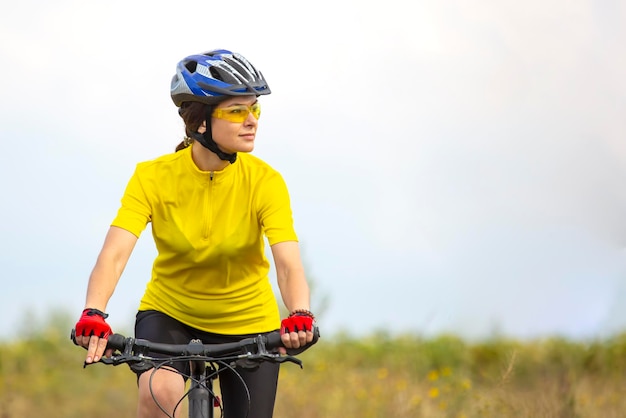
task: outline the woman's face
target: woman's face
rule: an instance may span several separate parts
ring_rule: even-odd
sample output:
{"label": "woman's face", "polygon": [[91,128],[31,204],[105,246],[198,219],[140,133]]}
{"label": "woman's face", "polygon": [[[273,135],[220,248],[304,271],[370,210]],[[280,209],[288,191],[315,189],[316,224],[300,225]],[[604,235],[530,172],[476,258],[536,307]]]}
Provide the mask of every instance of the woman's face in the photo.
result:
{"label": "woman's face", "polygon": [[[256,133],[258,126],[258,120],[250,111],[242,122],[224,119],[216,116],[214,111],[214,115],[211,119],[211,126],[213,139],[218,145],[221,150],[227,153],[244,152],[251,152],[254,148],[254,142]],[[257,97],[253,95],[248,96],[239,96],[230,98],[220,103],[216,108],[217,112],[221,112],[231,119],[230,115],[234,115],[248,112],[249,107],[257,103]]]}

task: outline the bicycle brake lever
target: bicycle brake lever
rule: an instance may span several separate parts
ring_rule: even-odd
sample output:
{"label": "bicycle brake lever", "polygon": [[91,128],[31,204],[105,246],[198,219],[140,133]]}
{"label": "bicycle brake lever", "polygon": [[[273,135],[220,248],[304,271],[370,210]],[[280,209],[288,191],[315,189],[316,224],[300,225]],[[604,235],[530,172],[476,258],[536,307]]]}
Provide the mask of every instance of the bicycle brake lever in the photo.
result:
{"label": "bicycle brake lever", "polygon": [[267,353],[269,354],[259,354],[249,357],[237,359],[232,363],[238,366],[243,368],[254,369],[260,365],[260,361],[267,361],[275,363],[280,363],[291,362],[297,364],[303,370],[303,364],[301,360],[295,357],[287,355],[283,356]]}
{"label": "bicycle brake lever", "polygon": [[83,365],[83,368],[87,368],[85,367],[90,366],[97,364],[101,362],[102,363],[112,365],[116,365],[114,361],[111,359],[102,357],[99,361],[95,362],[92,362],[88,363],[85,361]]}
{"label": "bicycle brake lever", "polygon": [[103,357],[97,362],[91,363],[85,363],[84,367],[95,364],[100,363],[102,363],[106,365],[110,365],[117,366],[122,364],[129,363],[133,361],[133,359],[123,355],[117,355],[119,356]]}
{"label": "bicycle brake lever", "polygon": [[278,362],[279,363],[291,362],[297,364],[302,370],[303,368],[303,362],[299,359],[295,357],[287,355],[285,356],[281,356],[274,359],[274,361]]}
{"label": "bicycle brake lever", "polygon": [[101,362],[104,364],[111,365],[115,365],[119,364],[118,360],[112,357],[108,358],[104,357],[100,359],[99,362]]}

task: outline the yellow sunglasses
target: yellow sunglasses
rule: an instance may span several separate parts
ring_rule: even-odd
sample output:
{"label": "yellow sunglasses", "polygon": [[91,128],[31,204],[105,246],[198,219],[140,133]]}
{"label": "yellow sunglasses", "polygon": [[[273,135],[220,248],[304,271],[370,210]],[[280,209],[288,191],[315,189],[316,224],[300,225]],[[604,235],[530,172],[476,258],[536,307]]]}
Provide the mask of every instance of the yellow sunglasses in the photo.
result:
{"label": "yellow sunglasses", "polygon": [[249,114],[252,113],[254,117],[258,120],[260,116],[261,112],[260,104],[257,102],[251,105],[238,105],[222,108],[216,108],[213,113],[212,116],[219,119],[226,120],[232,122],[239,123],[243,123],[247,119]]}

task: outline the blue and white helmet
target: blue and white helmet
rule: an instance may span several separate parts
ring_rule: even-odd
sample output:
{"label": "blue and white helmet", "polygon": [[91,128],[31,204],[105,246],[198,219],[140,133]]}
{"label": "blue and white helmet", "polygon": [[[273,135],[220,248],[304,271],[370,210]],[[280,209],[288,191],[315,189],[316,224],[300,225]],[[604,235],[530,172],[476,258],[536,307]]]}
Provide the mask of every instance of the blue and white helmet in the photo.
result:
{"label": "blue and white helmet", "polygon": [[192,101],[213,105],[219,102],[227,96],[250,95],[266,95],[271,93],[269,86],[261,73],[242,55],[226,50],[213,50],[201,54],[188,56],[178,63],[176,73],[172,78],[170,91],[172,100],[179,108],[183,102]]}

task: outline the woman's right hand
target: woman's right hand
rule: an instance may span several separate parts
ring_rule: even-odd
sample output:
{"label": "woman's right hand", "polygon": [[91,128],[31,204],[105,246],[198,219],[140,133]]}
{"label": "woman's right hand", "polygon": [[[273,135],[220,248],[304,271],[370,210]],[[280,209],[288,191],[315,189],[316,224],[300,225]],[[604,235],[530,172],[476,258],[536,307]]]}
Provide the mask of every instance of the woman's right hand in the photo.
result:
{"label": "woman's right hand", "polygon": [[87,308],[83,311],[81,316],[75,327],[75,343],[87,349],[88,350],[85,362],[87,364],[99,361],[103,355],[108,356],[112,355],[112,350],[106,350],[108,336],[113,332],[105,320],[109,316],[98,309]]}

